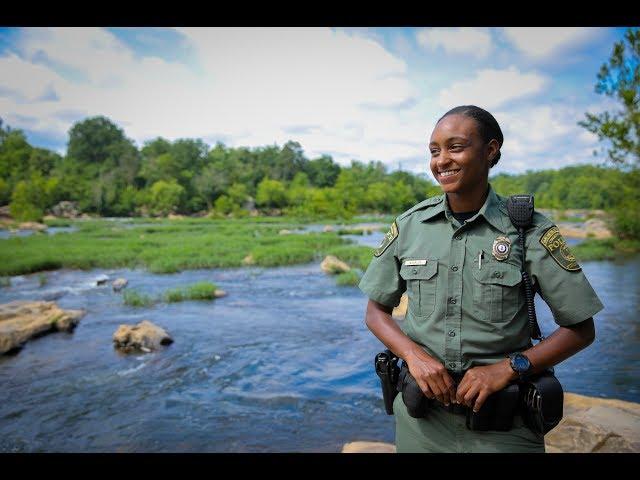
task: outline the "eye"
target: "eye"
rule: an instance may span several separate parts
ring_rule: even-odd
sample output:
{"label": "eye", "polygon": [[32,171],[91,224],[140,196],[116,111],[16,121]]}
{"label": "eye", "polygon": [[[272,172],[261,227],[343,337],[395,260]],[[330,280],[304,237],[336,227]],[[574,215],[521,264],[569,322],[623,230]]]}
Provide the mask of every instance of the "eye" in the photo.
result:
{"label": "eye", "polygon": [[434,156],[438,154],[439,150],[437,149],[430,149],[430,152],[432,156]]}
{"label": "eye", "polygon": [[454,150],[457,151],[462,149],[463,147],[463,145],[459,144],[455,144],[450,147],[450,150]]}

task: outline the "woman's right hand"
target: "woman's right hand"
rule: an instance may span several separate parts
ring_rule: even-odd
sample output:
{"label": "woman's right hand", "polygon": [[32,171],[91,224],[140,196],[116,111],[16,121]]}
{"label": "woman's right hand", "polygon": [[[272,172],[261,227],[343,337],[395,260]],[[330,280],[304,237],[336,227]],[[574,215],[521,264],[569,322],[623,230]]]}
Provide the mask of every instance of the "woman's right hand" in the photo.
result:
{"label": "woman's right hand", "polygon": [[455,383],[442,363],[432,357],[421,348],[417,348],[407,355],[405,359],[410,372],[426,396],[431,399],[435,398],[445,405],[448,405],[456,400],[456,390]]}

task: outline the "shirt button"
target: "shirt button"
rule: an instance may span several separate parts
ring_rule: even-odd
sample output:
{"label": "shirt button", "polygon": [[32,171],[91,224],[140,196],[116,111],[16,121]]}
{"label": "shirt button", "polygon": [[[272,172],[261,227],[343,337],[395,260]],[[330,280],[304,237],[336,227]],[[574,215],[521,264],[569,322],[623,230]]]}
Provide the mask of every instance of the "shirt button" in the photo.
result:
{"label": "shirt button", "polygon": [[456,235],[455,238],[457,240],[461,240],[462,238],[462,236],[460,235]]}
{"label": "shirt button", "polygon": [[448,334],[450,337],[454,337],[456,334],[454,330],[450,330]]}
{"label": "shirt button", "polygon": [[449,303],[452,304],[456,304],[456,302],[457,302],[455,298],[450,297],[449,299]]}
{"label": "shirt button", "polygon": [[416,274],[418,272],[417,269],[413,268],[415,269],[412,269],[412,273]]}
{"label": "shirt button", "polygon": [[458,266],[455,266],[455,265],[451,267],[452,271],[456,271],[458,270]]}
{"label": "shirt button", "polygon": [[451,368],[455,368],[456,366],[456,364],[454,363],[449,363],[449,367]]}

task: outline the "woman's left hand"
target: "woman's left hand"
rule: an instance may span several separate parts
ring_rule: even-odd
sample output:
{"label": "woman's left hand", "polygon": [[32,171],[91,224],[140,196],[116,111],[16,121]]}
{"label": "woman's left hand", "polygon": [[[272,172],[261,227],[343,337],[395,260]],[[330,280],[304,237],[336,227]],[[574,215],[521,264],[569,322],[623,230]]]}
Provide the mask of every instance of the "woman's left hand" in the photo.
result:
{"label": "woman's left hand", "polygon": [[478,412],[486,400],[489,395],[506,387],[514,376],[514,372],[511,368],[507,360],[486,366],[473,367],[466,372],[462,380],[456,390],[456,399],[457,403],[465,405],[473,409],[474,412]]}

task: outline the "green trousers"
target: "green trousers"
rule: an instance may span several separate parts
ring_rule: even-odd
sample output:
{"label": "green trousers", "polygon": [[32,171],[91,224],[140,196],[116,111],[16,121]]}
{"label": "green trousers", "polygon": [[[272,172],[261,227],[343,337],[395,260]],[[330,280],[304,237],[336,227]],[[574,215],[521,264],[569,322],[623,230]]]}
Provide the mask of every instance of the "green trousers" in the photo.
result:
{"label": "green trousers", "polygon": [[514,419],[513,429],[507,431],[472,431],[466,428],[466,417],[462,414],[450,412],[442,408],[433,408],[429,410],[427,417],[418,419],[409,416],[400,393],[396,396],[393,406],[394,414],[396,421],[396,448],[398,453],[545,453],[544,436],[535,433],[525,426],[519,414]]}

